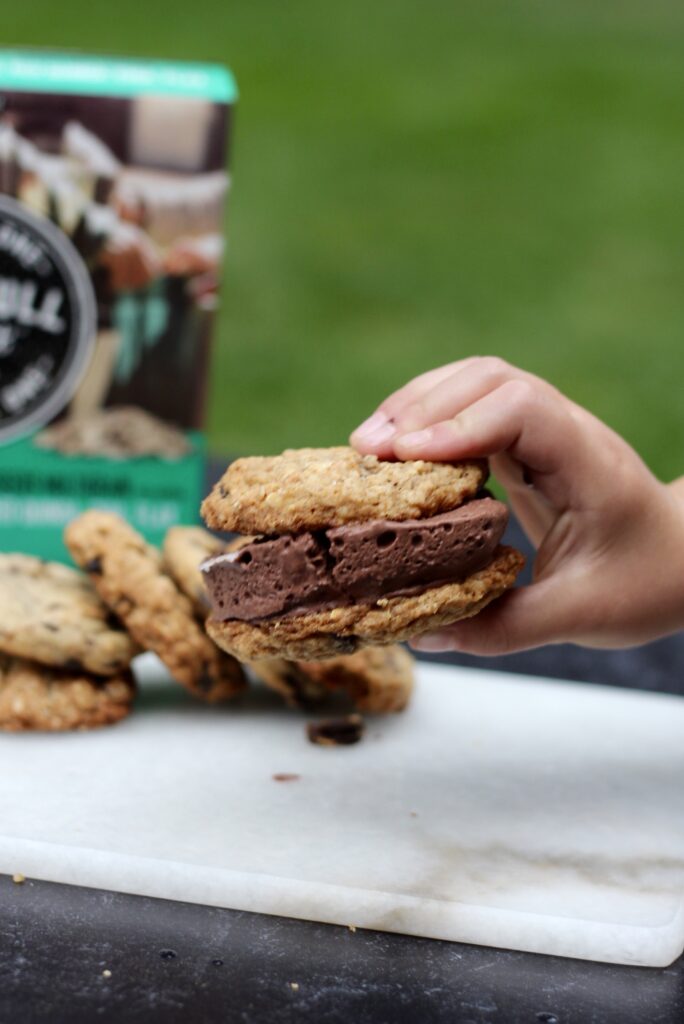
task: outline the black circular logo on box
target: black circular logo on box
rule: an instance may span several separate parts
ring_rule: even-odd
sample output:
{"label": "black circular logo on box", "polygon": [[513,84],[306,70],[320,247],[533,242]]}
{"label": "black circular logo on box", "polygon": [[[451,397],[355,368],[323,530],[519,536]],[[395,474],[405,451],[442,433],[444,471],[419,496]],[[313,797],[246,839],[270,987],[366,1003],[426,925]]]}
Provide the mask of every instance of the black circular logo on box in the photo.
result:
{"label": "black circular logo on box", "polygon": [[0,195],[0,444],[41,426],[56,416],[70,400],[86,367],[94,345],[96,326],[96,306],[91,281],[82,259],[66,235],[50,222],[31,213],[13,199]]}

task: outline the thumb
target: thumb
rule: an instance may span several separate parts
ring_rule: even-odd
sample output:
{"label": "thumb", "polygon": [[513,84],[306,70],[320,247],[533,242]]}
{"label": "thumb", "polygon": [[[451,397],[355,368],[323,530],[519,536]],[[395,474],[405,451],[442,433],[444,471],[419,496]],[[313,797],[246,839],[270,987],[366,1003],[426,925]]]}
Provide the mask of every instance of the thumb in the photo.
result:
{"label": "thumb", "polygon": [[472,618],[462,620],[437,632],[425,634],[411,641],[411,646],[418,651],[433,652],[452,650],[475,655],[501,655],[553,643],[567,642],[572,615],[556,581],[549,579],[508,592]]}

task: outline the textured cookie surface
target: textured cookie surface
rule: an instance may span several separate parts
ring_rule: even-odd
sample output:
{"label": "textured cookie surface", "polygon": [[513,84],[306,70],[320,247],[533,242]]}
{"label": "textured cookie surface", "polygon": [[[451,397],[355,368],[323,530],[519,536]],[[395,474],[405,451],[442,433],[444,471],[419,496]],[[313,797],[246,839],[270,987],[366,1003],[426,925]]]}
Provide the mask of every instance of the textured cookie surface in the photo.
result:
{"label": "textured cookie surface", "polygon": [[382,647],[366,647],[350,655],[342,655],[323,661],[290,661],[283,659],[266,659],[251,663],[250,667],[263,682],[282,695],[288,705],[294,707],[312,707],[322,702],[332,694],[341,692],[349,696],[359,710],[371,713],[384,713],[404,710],[410,698],[414,683],[413,658],[405,649],[395,644]]}
{"label": "textured cookie surface", "polygon": [[279,456],[243,458],[231,464],[202,506],[202,514],[209,527],[243,533],[290,533],[377,519],[401,520],[431,516],[455,508],[476,494],[486,480],[486,463],[482,461],[465,462],[454,465],[421,461],[407,462],[382,461],[371,455],[362,455],[349,447],[287,450]]}
{"label": "textured cookie surface", "polygon": [[190,599],[197,615],[204,616],[209,612],[209,603],[199,565],[206,558],[220,553],[225,550],[225,544],[208,531],[200,527],[172,527],[166,533],[163,545],[163,555],[165,567],[181,591]]}
{"label": "textured cookie surface", "polygon": [[329,691],[297,662],[281,658],[267,658],[248,662],[248,668],[271,689],[280,694],[287,705],[294,708],[307,708],[314,707],[328,697]]}
{"label": "textured cookie surface", "polygon": [[87,570],[101,598],[125,624],[128,630],[142,647],[155,652],[165,664],[173,677],[199,698],[212,702],[230,698],[245,687],[244,675],[238,663],[215,646],[197,622],[192,604],[163,570],[160,552],[146,543],[140,535],[118,516],[107,512],[89,511],[71,522],[65,530],[65,541],[77,564]]}
{"label": "textured cookie surface", "polygon": [[57,563],[46,562],[28,555],[1,553],[0,558],[0,651],[51,665],[103,675],[117,674],[127,667],[138,649],[133,640],[98,596],[87,577],[73,569]]}
{"label": "textured cookie surface", "polygon": [[209,618],[206,629],[219,645],[244,661],[272,658],[286,658],[292,660],[322,660],[341,654],[349,654],[363,647],[400,642],[474,615],[512,586],[524,563],[524,557],[513,548],[499,547],[492,562],[486,567],[460,582],[431,588],[413,596],[382,598],[373,604],[360,604],[251,623],[232,620],[221,622]]}
{"label": "textured cookie surface", "polygon": [[132,675],[128,672],[106,678],[44,666],[24,659],[0,655],[0,729],[7,731],[23,731],[27,730],[58,731],[77,729],[88,729],[118,722],[130,713],[135,693],[135,686]]}
{"label": "textured cookie surface", "polygon": [[307,674],[309,678],[328,691],[343,691],[349,695],[359,710],[370,713],[398,712],[405,708],[410,699],[414,683],[414,659],[406,650],[396,643],[380,647],[365,647],[350,655],[342,656],[319,662],[297,661],[298,669]]}

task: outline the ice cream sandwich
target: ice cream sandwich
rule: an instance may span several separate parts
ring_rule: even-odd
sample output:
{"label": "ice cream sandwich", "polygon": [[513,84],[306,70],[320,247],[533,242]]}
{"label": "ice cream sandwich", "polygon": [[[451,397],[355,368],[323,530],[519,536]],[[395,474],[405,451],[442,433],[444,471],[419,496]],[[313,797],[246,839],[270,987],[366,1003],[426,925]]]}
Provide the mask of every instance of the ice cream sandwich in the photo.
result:
{"label": "ice cream sandwich", "polygon": [[500,544],[509,515],[506,506],[482,491],[489,471],[483,460],[446,464],[421,461],[390,462],[343,447],[290,450],[279,456],[239,459],[231,465],[203,504],[202,513],[209,528],[250,534],[253,538],[237,550],[209,557],[201,567],[212,610],[206,627],[215,642],[241,660],[275,658],[322,660],[366,646],[399,642],[474,615],[512,586],[525,560],[518,551]]}

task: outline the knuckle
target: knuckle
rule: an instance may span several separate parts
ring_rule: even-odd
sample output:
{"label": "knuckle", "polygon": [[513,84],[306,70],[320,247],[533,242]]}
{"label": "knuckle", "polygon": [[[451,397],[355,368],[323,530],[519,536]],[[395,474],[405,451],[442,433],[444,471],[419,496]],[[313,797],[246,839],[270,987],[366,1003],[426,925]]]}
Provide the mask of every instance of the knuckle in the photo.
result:
{"label": "knuckle", "polygon": [[405,426],[408,427],[423,421],[425,414],[426,407],[423,400],[412,401],[395,411],[394,419],[395,426],[401,428]]}
{"label": "knuckle", "polygon": [[482,654],[494,656],[504,655],[510,652],[512,648],[511,638],[504,618],[496,614],[491,614],[484,617],[480,634],[480,648]]}
{"label": "knuckle", "polygon": [[384,400],[378,407],[378,411],[384,413],[392,421],[402,408],[402,404],[400,396],[396,394]]}
{"label": "knuckle", "polygon": [[485,375],[496,378],[509,377],[513,369],[510,364],[500,357],[496,356],[484,356],[479,359],[479,368]]}
{"label": "knuckle", "polygon": [[537,399],[537,393],[535,387],[529,380],[523,379],[514,379],[506,382],[501,388],[502,395],[501,397],[505,399],[506,403],[516,409],[523,410],[529,408]]}
{"label": "knuckle", "polygon": [[494,626],[491,636],[491,653],[501,655],[509,653],[513,646],[508,628],[504,617],[499,617],[494,620]]}
{"label": "knuckle", "polygon": [[504,655],[511,652],[514,648],[512,637],[505,619],[500,613],[498,609],[488,608],[478,614],[475,618],[459,625],[459,642],[456,648],[463,652],[481,656],[495,656]]}

